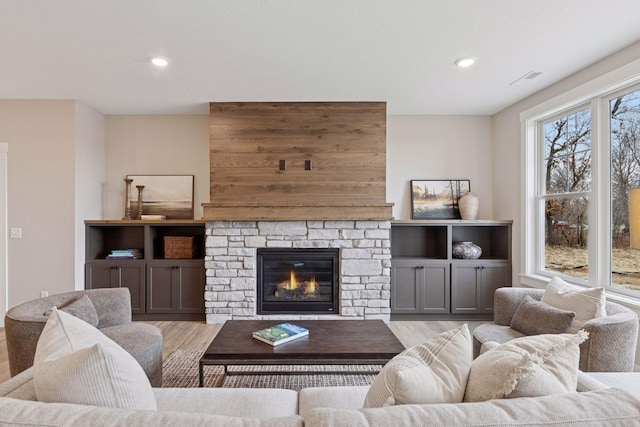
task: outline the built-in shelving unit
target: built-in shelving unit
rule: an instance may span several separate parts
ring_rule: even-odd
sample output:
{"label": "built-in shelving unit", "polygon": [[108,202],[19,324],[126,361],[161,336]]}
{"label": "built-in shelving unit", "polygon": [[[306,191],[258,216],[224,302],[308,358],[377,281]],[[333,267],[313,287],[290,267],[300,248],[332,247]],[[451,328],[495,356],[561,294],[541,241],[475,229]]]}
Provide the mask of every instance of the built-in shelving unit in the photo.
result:
{"label": "built-in shelving unit", "polygon": [[[85,276],[85,288],[126,287],[130,289],[132,300],[132,312],[134,320],[205,320],[204,307],[204,293],[205,281],[204,258],[205,221],[195,220],[173,220],[151,221],[121,220],[90,220],[85,222],[86,233]],[[193,237],[194,249],[190,258],[176,259],[166,259],[164,236]],[[139,259],[106,259],[113,249],[140,249],[143,257]]]}
{"label": "built-in shelving unit", "polygon": [[[421,220],[417,221],[393,221],[391,228],[391,253],[392,257],[391,290],[391,318],[395,320],[410,319],[489,319],[493,314],[493,294],[498,287],[511,286],[511,234],[512,220]],[[457,259],[452,256],[453,243],[469,240],[482,248],[482,256],[477,259]]]}

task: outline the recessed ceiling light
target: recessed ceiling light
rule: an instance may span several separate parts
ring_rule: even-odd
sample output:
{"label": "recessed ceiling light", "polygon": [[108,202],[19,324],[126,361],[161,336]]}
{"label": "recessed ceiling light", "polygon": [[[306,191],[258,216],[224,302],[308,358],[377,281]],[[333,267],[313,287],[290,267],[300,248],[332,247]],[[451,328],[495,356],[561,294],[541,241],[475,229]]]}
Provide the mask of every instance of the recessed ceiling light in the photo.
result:
{"label": "recessed ceiling light", "polygon": [[477,58],[473,57],[461,57],[454,61],[454,64],[458,66],[458,67],[465,68],[469,67],[474,64],[477,60]]}
{"label": "recessed ceiling light", "polygon": [[163,68],[161,67],[166,67],[169,63],[168,59],[161,57],[157,56],[155,57],[150,58],[151,63],[157,67]]}

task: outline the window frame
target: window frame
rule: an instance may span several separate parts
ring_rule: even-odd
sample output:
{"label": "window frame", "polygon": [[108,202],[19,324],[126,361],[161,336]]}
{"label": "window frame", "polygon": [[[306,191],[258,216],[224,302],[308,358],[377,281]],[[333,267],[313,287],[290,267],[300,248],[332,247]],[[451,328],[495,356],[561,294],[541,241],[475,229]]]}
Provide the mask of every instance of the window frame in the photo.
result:
{"label": "window frame", "polygon": [[[619,295],[636,304],[640,301],[640,293],[611,285],[611,251],[610,142],[609,100],[640,88],[640,60],[637,60],[525,111],[520,114],[522,149],[521,165],[522,175],[521,219],[522,223],[521,244],[521,280],[523,284],[539,287],[548,281],[552,276],[557,275],[570,282],[584,286],[604,286],[608,292]],[[544,223],[544,200],[559,194],[546,194],[543,171],[545,155],[543,122],[567,115],[585,108],[591,108],[591,191],[576,193],[559,193],[563,196],[569,195],[578,197],[583,194],[590,200],[587,212],[589,220],[588,249],[589,275],[586,281],[573,277],[559,274],[543,269],[545,244]],[[607,250],[597,250],[603,247]]]}

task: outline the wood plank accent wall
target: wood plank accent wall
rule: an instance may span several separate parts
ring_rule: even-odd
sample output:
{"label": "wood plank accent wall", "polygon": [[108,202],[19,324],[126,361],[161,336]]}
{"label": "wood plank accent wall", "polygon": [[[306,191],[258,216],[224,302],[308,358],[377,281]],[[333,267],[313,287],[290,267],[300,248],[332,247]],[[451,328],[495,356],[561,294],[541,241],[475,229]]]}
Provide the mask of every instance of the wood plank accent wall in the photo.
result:
{"label": "wood plank accent wall", "polygon": [[[391,219],[391,204],[386,204],[386,102],[256,102],[252,103],[210,103],[210,203],[204,205],[204,219],[227,220],[252,220]],[[305,162],[310,162],[310,171],[305,168]],[[284,160],[285,170],[280,168]]]}

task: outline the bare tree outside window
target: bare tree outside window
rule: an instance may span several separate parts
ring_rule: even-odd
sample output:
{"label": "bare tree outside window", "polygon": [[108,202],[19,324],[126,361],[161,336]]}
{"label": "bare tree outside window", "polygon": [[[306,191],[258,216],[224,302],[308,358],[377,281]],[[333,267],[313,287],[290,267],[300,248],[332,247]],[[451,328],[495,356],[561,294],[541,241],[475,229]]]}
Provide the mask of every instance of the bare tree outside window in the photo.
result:
{"label": "bare tree outside window", "polygon": [[630,240],[630,220],[629,189],[640,186],[640,90],[638,90],[610,100],[610,117],[611,199],[611,285],[640,290],[640,248],[632,248]]}
{"label": "bare tree outside window", "polygon": [[544,211],[545,227],[545,270],[557,272],[585,279],[588,277],[588,265],[587,242],[588,224],[587,217],[588,199],[591,183],[591,109],[585,109],[544,123],[545,161],[544,165],[545,181]]}

